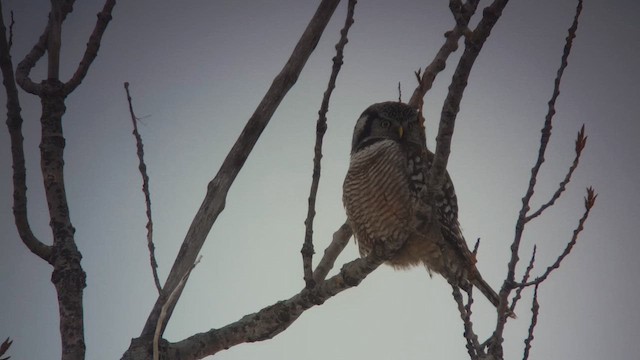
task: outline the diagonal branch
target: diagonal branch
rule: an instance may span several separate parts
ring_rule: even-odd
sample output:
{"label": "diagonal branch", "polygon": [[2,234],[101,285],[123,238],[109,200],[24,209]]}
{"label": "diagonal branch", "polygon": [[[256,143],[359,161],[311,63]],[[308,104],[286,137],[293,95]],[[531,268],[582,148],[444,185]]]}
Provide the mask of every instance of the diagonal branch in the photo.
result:
{"label": "diagonal branch", "polygon": [[124,86],[126,92],[129,109],[133,127],[133,134],[136,140],[137,154],[139,161],[139,170],[141,174],[143,182],[142,188],[145,198],[147,222],[146,226],[147,232],[147,243],[149,251],[150,261],[154,282],[158,291],[159,295],[163,294],[157,271],[158,265],[155,256],[155,246],[153,242],[153,227],[151,205],[151,200],[149,186],[149,177],[146,170],[146,165],[144,161],[144,152],[142,139],[138,131],[137,122],[138,119],[135,115],[132,104],[132,99],[129,90],[129,83],[125,81]]}
{"label": "diagonal branch", "polygon": [[436,142],[435,156],[431,169],[428,184],[428,189],[441,189],[446,170],[455,123],[459,108],[471,69],[492,29],[497,22],[509,0],[495,0],[492,4],[483,10],[483,17],[473,32],[466,38],[464,51],[460,58],[452,79],[447,96],[443,105]]}
{"label": "diagonal branch", "polygon": [[108,24],[112,18],[111,14],[116,2],[115,0],[106,0],[102,10],[97,15],[98,20],[90,37],[83,57],[71,79],[66,83],[64,85],[64,91],[68,94],[72,92],[81,82],[85,77],[91,64],[96,57],[99,49],[102,37]]}
{"label": "diagonal branch", "polygon": [[569,254],[576,243],[579,236],[589,215],[591,210],[595,203],[597,196],[593,188],[589,187],[587,190],[587,195],[585,198],[585,211],[579,221],[578,225],[574,231],[571,239],[563,251],[553,264],[547,268],[545,272],[534,280],[530,282],[520,283],[514,283],[514,287],[525,287],[539,284],[546,280],[550,273],[560,267],[561,263]]}
{"label": "diagonal branch", "polygon": [[333,267],[337,258],[346,246],[352,235],[352,229],[348,222],[345,222],[333,235],[333,239],[329,246],[325,249],[324,254],[313,274],[315,283],[318,283],[324,280],[329,272]]}
{"label": "diagonal branch", "polygon": [[573,173],[577,167],[579,162],[582,150],[585,148],[587,136],[585,136],[584,125],[583,125],[578,133],[577,138],[575,144],[575,150],[576,154],[572,164],[569,169],[563,181],[559,185],[559,187],[548,202],[544,204],[536,211],[532,214],[526,217],[525,222],[529,222],[538,216],[541,215],[544,210],[553,205],[558,198],[559,198],[566,188],[571,179]]}
{"label": "diagonal branch", "polygon": [[341,35],[339,42],[335,45],[336,51],[336,55],[333,59],[333,63],[332,72],[322,101],[316,128],[316,140],[314,148],[313,170],[312,181],[308,203],[308,213],[305,222],[305,237],[303,246],[301,250],[303,261],[304,279],[307,287],[311,287],[315,286],[312,268],[312,257],[314,253],[313,238],[313,221],[316,213],[315,206],[321,171],[322,146],[323,138],[327,128],[327,121],[326,114],[328,111],[330,98],[335,86],[337,77],[343,63],[343,54],[344,48],[348,41],[347,35],[350,27],[353,23],[354,10],[357,0],[349,0],[347,15],[344,26],[340,31]]}
{"label": "diagonal branch", "polygon": [[[322,0],[309,24],[302,35],[292,54],[282,70],[274,80],[268,91],[248,121],[239,137],[227,156],[214,179],[209,183],[205,197],[193,220],[166,281],[163,289],[168,293],[173,292],[182,277],[194,262],[210,230],[217,218],[224,208],[226,196],[231,186],[261,134],[269,122],[274,112],[288,91],[295,83],[307,60],[317,44],[327,24],[340,0]],[[142,337],[147,337],[152,335],[155,329],[159,314],[165,299],[159,296],[147,320],[142,332]],[[175,304],[167,310],[167,322],[171,315]],[[163,332],[166,326],[166,321],[162,326]]]}
{"label": "diagonal branch", "polygon": [[[420,74],[418,77],[418,85],[414,91],[408,103],[411,106],[415,108],[422,108],[424,96],[431,88],[437,74],[444,70],[446,66],[446,61],[451,53],[455,52],[458,47],[458,41],[463,34],[464,30],[477,7],[479,0],[471,0],[459,7],[459,16],[456,17],[461,21],[456,21],[456,25],[452,30],[445,33],[445,42],[441,47],[434,58],[421,74],[419,71],[416,75]],[[453,2],[449,2],[451,8]]]}
{"label": "diagonal branch", "polygon": [[23,120],[21,114],[21,109],[19,101],[19,97],[14,76],[13,66],[7,41],[6,30],[4,23],[1,3],[0,5],[0,66],[3,77],[3,82],[7,96],[7,119],[6,123],[10,134],[12,160],[13,166],[13,212],[17,229],[21,239],[30,251],[49,263],[50,262],[51,252],[51,247],[46,245],[36,238],[32,231],[28,220],[26,191],[27,193],[26,178],[26,173],[22,127]]}
{"label": "diagonal branch", "polygon": [[184,340],[171,344],[168,358],[191,359],[199,359],[216,353],[220,351],[242,343],[268,340],[285,330],[305,311],[313,306],[320,305],[332,297],[345,290],[358,285],[365,277],[376,269],[387,257],[377,257],[373,251],[369,256],[354,260],[344,265],[339,274],[319,283],[312,289],[305,288],[299,293],[287,300],[277,302],[253,314],[247,315],[237,321],[219,329],[213,329],[203,333],[196,334]]}

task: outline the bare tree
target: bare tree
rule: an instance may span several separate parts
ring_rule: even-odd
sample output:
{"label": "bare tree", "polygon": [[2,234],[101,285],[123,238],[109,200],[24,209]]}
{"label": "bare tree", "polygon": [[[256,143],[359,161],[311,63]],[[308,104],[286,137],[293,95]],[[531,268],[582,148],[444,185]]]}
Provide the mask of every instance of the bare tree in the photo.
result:
{"label": "bare tree", "polygon": [[[123,359],[200,359],[241,343],[267,340],[285,330],[305,311],[349,288],[356,286],[391,255],[383,249],[344,264],[337,275],[326,278],[352,234],[347,222],[340,226],[316,267],[312,266],[315,205],[321,172],[322,147],[331,95],[341,68],[349,30],[354,21],[356,0],[349,0],[347,14],[336,48],[332,71],[318,114],[311,186],[304,241],[301,249],[305,287],[289,298],[275,303],[228,325],[173,342],[164,339],[163,334],[192,270],[197,263],[200,251],[209,232],[225,205],[227,193],[278,106],[295,83],[338,5],[340,0],[322,0],[288,60],[257,107],[214,178],[209,183],[205,197],[189,228],[166,281],[162,284],[158,276],[154,250],[150,195],[143,148],[128,82],[125,88],[134,129],[147,209],[147,239],[153,276],[159,294],[141,333],[124,352]],[[29,250],[52,266],[52,279],[58,295],[63,359],[84,359],[83,291],[86,276],[80,264],[81,255],[74,238],[74,229],[69,214],[63,173],[65,140],[63,135],[62,118],[65,112],[65,97],[75,90],[84,78],[97,54],[102,36],[110,20],[115,1],[107,0],[88,42],[86,51],[71,79],[64,82],[59,79],[61,34],[61,24],[72,10],[73,0],[53,0],[48,22],[40,38],[31,51],[14,69],[10,55],[11,37],[7,33],[0,7],[0,61],[7,97],[7,124],[11,138],[14,196],[13,212],[20,237]],[[515,279],[519,258],[519,248],[525,226],[558,200],[571,179],[586,143],[584,129],[580,130],[576,141],[575,158],[559,188],[543,206],[532,212],[530,208],[539,170],[544,161],[561,80],[576,32],[583,1],[578,1],[575,18],[570,29],[542,133],[537,161],[534,165],[517,222],[510,261],[500,293],[501,301],[494,333],[482,343],[474,332],[472,320],[473,293],[468,292],[466,302],[457,286],[452,290],[462,318],[468,353],[471,359],[503,359],[503,334],[510,315],[514,314],[524,288],[534,286],[531,324],[523,352],[526,359],[530,350],[539,309],[537,297],[541,285],[570,252],[583,228],[597,195],[589,187],[585,201],[585,211],[563,253],[541,274],[531,281],[535,258],[535,249],[520,281]],[[443,183],[456,119],[471,70],[494,26],[500,18],[509,0],[495,0],[483,10],[479,21],[473,30],[468,26],[478,7],[479,0],[449,0],[449,7],[456,24],[445,36],[445,41],[425,70],[416,72],[418,84],[408,103],[422,110],[423,100],[437,75],[445,68],[448,56],[457,50],[460,38],[464,38],[464,50],[458,62],[441,112],[434,160],[428,181],[430,191],[428,201],[432,203]],[[42,101],[41,166],[51,221],[52,245],[37,239],[30,229],[28,220],[21,110],[16,84]],[[47,79],[37,83],[30,78],[30,72],[46,52],[48,66]],[[0,352],[6,351],[10,344],[7,339]]]}

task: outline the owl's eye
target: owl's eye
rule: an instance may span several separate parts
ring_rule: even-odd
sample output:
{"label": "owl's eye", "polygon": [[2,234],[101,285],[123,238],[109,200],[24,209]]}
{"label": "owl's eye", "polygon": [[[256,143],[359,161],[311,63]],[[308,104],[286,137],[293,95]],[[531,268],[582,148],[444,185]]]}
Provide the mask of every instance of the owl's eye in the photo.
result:
{"label": "owl's eye", "polygon": [[385,129],[389,128],[391,124],[390,121],[385,119],[386,120],[382,120],[381,125],[381,127]]}

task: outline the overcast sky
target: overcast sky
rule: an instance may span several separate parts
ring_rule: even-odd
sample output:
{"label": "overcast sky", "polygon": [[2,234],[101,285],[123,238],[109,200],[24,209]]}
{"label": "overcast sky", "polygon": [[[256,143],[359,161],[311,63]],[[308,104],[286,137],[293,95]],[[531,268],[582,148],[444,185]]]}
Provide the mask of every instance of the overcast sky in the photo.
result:
{"label": "overcast sky", "polygon": [[[210,180],[273,79],[284,64],[317,5],[317,1],[140,1],[118,2],[98,56],[81,86],[68,97],[64,128],[67,141],[65,176],[72,220],[88,279],[84,297],[87,359],[119,359],[133,337],[138,336],[156,296],[148,260],[143,196],[123,84],[129,82],[143,137],[151,186],[157,254],[161,279],[165,278]],[[632,1],[587,0],[559,99],[552,137],[533,206],[546,202],[572,161],[575,135],[583,123],[589,137],[582,161],[562,201],[526,228],[521,255],[527,259],[534,244],[538,246],[537,271],[541,271],[561,253],[582,213],[586,186],[594,186],[600,196],[574,252],[540,289],[540,311],[532,359],[633,359],[640,353],[638,300],[640,193],[640,128],[638,92],[640,48],[639,2]],[[315,122],[347,6],[342,2],[296,84],[276,112],[228,195],[227,204],[202,249],[203,260],[195,269],[164,335],[170,342],[222,326],[298,292],[303,285],[300,253],[311,173]],[[514,225],[535,156],[566,33],[574,14],[576,1],[513,1],[509,4],[475,64],[458,116],[449,166],[458,194],[461,223],[467,240],[482,238],[478,265],[486,280],[497,289],[505,275]],[[269,341],[237,346],[216,355],[221,359],[466,359],[462,325],[448,285],[440,276],[430,279],[422,268],[398,272],[383,265],[360,285],[304,313],[288,330]],[[359,114],[371,103],[397,99],[398,82],[407,101],[415,85],[413,71],[426,66],[444,41],[443,34],[454,26],[446,1],[359,1],[341,72],[330,109],[315,227],[316,260],[345,218],[340,189],[348,164],[352,129]],[[49,265],[30,253],[19,239],[11,214],[12,194],[9,137],[5,126],[0,132],[0,338],[12,337],[11,356],[16,359],[49,359],[59,357],[58,309]],[[39,100],[22,92],[29,212],[34,233],[45,243],[52,243],[39,166]],[[75,69],[102,5],[101,1],[78,1],[63,28],[62,77],[65,81]],[[49,0],[1,0],[5,15],[15,10],[13,60],[16,65],[36,41],[46,23]],[[437,120],[458,54],[452,57],[425,100],[429,143],[433,147]],[[530,292],[507,327],[506,358],[520,358],[529,322]],[[489,302],[477,297],[474,322],[482,337],[487,337],[496,320]],[[341,264],[358,256],[352,241],[338,260]],[[39,82],[46,66],[41,62],[31,78]]]}

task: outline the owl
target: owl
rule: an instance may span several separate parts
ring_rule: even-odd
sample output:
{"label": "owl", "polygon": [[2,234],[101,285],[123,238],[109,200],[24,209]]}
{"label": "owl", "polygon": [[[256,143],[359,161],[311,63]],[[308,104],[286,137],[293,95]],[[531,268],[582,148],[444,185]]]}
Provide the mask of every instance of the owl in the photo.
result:
{"label": "owl", "polygon": [[431,273],[441,274],[448,282],[465,290],[475,285],[496,308],[499,303],[498,295],[482,278],[475,265],[475,257],[470,251],[462,234],[458,220],[458,210],[456,194],[451,180],[447,172],[441,192],[437,190],[433,206],[426,203],[427,181],[434,154],[427,149],[417,111],[409,106],[399,102],[385,102],[372,105],[364,111],[356,123],[353,136],[349,168],[343,184],[343,200],[349,223],[352,228],[361,256],[365,256],[374,250],[374,244],[381,244],[394,254],[385,262],[398,270],[423,265]]}

